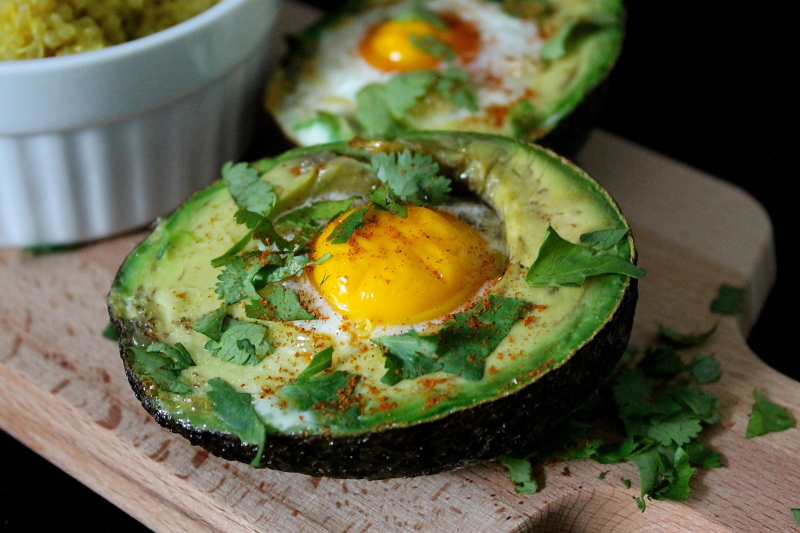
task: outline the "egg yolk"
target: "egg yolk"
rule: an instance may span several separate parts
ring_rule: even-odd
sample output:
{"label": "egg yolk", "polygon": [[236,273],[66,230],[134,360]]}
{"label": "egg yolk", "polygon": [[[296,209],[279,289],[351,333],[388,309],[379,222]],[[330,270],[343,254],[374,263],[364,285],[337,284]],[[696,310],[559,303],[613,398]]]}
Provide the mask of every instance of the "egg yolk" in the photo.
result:
{"label": "egg yolk", "polygon": [[440,43],[452,49],[462,62],[467,63],[472,60],[480,49],[480,35],[475,26],[452,15],[443,15],[444,28],[430,22],[419,20],[388,20],[371,26],[360,43],[359,50],[363,58],[374,67],[383,71],[407,71],[436,68],[442,58],[424,49],[424,39],[429,35]]}
{"label": "egg yolk", "polygon": [[453,311],[475,294],[485,282],[500,273],[500,261],[489,249],[487,242],[473,227],[450,213],[411,205],[405,219],[385,211],[371,208],[364,219],[364,224],[343,244],[333,244],[326,238],[348,213],[333,220],[316,239],[312,256],[315,261],[328,252],[332,257],[309,270],[311,280],[326,300],[349,319],[366,319],[377,324],[410,324],[432,319]]}

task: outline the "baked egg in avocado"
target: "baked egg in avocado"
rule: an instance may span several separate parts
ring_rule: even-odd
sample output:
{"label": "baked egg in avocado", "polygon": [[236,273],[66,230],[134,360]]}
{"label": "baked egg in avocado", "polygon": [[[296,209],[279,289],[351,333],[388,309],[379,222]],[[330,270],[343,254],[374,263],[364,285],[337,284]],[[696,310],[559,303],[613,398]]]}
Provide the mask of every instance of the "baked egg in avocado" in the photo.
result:
{"label": "baked egg in avocado", "polygon": [[365,139],[294,149],[275,158],[224,166],[221,180],[202,190],[157,225],[123,262],[108,296],[109,312],[119,334],[122,361],[136,395],[158,422],[221,457],[263,467],[320,476],[376,479],[430,474],[496,458],[530,442],[579,406],[611,371],[627,345],[636,303],[636,251],[627,223],[612,198],[584,172],[548,150],[500,136],[471,133],[428,132],[385,141]]}
{"label": "baked egg in avocado", "polygon": [[594,115],[623,44],[624,12],[621,0],[357,0],[330,14],[290,41],[290,49],[266,86],[266,108],[289,139],[302,146],[366,136],[390,137],[411,130],[458,130],[507,135],[549,146],[559,153],[572,158],[594,125]]}

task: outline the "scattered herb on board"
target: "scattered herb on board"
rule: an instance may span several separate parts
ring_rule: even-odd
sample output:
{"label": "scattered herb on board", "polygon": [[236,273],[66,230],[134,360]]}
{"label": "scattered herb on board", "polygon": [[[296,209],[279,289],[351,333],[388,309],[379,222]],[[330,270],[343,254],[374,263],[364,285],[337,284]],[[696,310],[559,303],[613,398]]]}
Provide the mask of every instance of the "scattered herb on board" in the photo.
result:
{"label": "scattered herb on board", "polygon": [[716,410],[721,400],[702,389],[701,385],[719,379],[719,363],[710,355],[698,355],[690,362],[685,362],[681,351],[697,347],[708,340],[710,333],[686,335],[661,326],[659,338],[640,355],[630,347],[614,373],[593,397],[576,412],[549,432],[546,440],[537,443],[529,449],[517,451],[500,462],[507,468],[514,467],[512,478],[517,492],[530,493],[538,491],[536,479],[522,477],[525,472],[534,472],[523,468],[524,462],[555,460],[588,459],[603,465],[631,461],[637,466],[640,476],[640,495],[634,498],[638,507],[644,512],[647,499],[684,501],[689,496],[689,481],[697,468],[716,468],[722,466],[722,457],[700,441],[700,435],[703,429],[718,422],[720,417]]}
{"label": "scattered herb on board", "polygon": [[720,284],[717,295],[710,305],[710,311],[714,313],[725,315],[731,315],[740,313],[743,309],[744,305],[745,289],[727,284]]}
{"label": "scattered herb on board", "polygon": [[790,511],[796,524],[800,526],[800,508],[791,508]]}
{"label": "scattered herb on board", "polygon": [[753,396],[755,401],[752,408],[745,436],[747,438],[751,438],[774,432],[779,432],[796,427],[796,422],[786,409],[775,404],[768,399],[756,390],[753,390]]}
{"label": "scattered herb on board", "polygon": [[118,340],[118,337],[116,329],[113,323],[109,322],[103,330],[101,336],[109,340],[116,341]]}

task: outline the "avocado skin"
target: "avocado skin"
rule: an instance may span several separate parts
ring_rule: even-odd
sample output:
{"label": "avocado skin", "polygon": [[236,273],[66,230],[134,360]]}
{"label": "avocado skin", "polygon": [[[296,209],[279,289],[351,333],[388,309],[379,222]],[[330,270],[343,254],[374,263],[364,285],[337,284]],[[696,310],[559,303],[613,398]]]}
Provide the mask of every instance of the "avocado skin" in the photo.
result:
{"label": "avocado skin", "polygon": [[[570,414],[589,398],[611,372],[626,349],[630,337],[638,293],[638,280],[629,277],[629,284],[615,312],[597,334],[563,364],[515,393],[468,409],[462,409],[443,418],[407,427],[392,428],[357,436],[293,435],[268,434],[264,453],[259,467],[320,477],[340,478],[381,479],[429,475],[492,460],[528,445]],[[257,446],[244,444],[235,436],[186,426],[156,406],[154,399],[135,376],[123,346],[131,345],[130,327],[117,320],[115,326],[119,335],[123,362],[130,385],[139,401],[160,425],[188,439],[191,443],[227,460],[249,463],[256,457]]]}

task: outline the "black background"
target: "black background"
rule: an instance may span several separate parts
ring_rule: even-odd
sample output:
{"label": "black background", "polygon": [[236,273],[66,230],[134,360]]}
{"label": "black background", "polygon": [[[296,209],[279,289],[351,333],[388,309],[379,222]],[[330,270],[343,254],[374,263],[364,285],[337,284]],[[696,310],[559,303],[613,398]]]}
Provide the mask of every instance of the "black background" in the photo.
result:
{"label": "black background", "polygon": [[[601,128],[742,187],[766,208],[773,221],[778,263],[778,281],[748,341],[753,351],[778,370],[800,380],[790,303],[798,296],[793,276],[798,267],[789,239],[798,216],[794,210],[797,171],[791,165],[797,140],[797,60],[788,53],[797,47],[791,36],[789,6],[794,3],[771,0],[740,5],[729,1],[697,0],[690,2],[668,2],[661,0],[628,0],[628,33],[599,122]],[[5,434],[0,432],[0,455],[3,465],[0,476],[0,531],[9,532],[72,528],[82,531],[145,532],[146,528]],[[343,2],[308,1],[327,9]]]}

